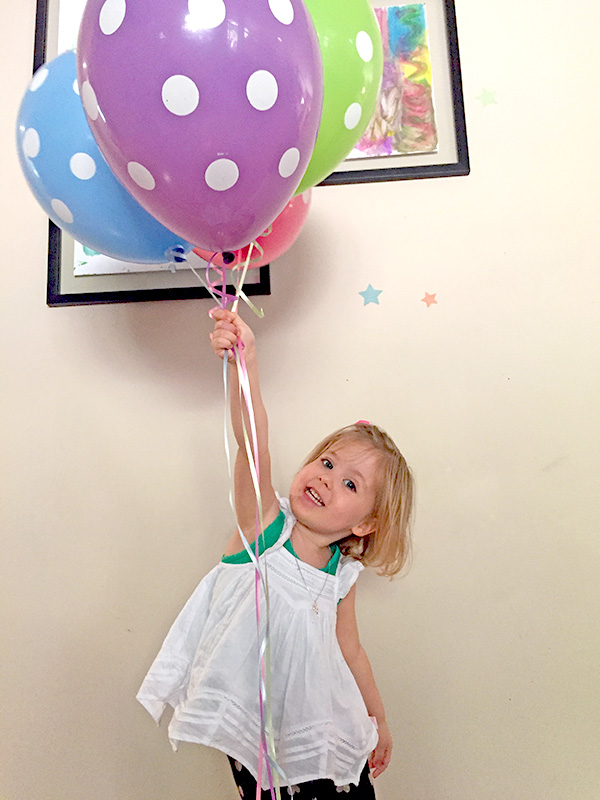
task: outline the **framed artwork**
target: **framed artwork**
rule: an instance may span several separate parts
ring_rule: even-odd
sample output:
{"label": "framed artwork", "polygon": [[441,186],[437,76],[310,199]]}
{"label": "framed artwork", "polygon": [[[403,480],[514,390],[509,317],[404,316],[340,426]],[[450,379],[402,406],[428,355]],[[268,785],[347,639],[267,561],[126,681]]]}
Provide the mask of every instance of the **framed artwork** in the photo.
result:
{"label": "framed artwork", "polygon": [[454,0],[424,0],[418,3],[401,4],[397,1],[371,0],[381,30],[384,55],[384,71],[378,106],[367,130],[351,154],[322,184],[341,184],[467,175],[470,171],[455,9]]}
{"label": "framed artwork", "polygon": [[[370,0],[381,30],[384,53],[384,73],[379,100],[374,116],[354,150],[321,185],[328,185],[464,175],[469,174],[469,163],[454,0],[423,0],[419,3],[399,4],[399,0]],[[52,306],[210,297],[192,270],[183,265],[175,270],[168,264],[148,266],[119,262],[88,250],[49,221],[47,304]],[[63,51],[74,49],[85,0],[37,0],[34,58],[33,71]],[[267,266],[250,270],[244,288],[248,295],[270,294],[270,274]],[[193,268],[202,269],[206,264],[192,253],[188,258]]]}

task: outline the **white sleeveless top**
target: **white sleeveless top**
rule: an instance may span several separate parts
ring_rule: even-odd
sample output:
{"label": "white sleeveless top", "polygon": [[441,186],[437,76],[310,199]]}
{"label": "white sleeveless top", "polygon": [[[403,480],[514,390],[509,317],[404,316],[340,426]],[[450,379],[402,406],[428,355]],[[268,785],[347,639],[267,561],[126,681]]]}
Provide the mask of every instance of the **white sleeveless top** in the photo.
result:
{"label": "white sleeveless top", "polygon": [[[283,786],[324,778],[332,779],[336,785],[358,784],[361,772],[378,739],[375,722],[368,714],[359,689],[339,647],[336,634],[336,610],[338,601],[348,593],[364,566],[351,557],[341,556],[335,575],[330,575],[298,559],[282,545],[290,536],[295,520],[286,499],[279,500],[286,519],[279,539],[259,557],[267,566],[270,609],[271,672],[271,704],[277,763],[286,776]],[[256,614],[254,590],[255,568],[252,563],[234,564],[221,562],[204,578],[174,622],[136,697],[158,723],[167,704],[175,709],[167,732],[175,749],[179,741],[194,742],[217,748],[242,763],[257,778],[260,734],[259,673]],[[268,774],[263,765],[262,788],[268,789]],[[319,615],[311,607],[318,594]],[[261,625],[265,616],[262,596]]]}

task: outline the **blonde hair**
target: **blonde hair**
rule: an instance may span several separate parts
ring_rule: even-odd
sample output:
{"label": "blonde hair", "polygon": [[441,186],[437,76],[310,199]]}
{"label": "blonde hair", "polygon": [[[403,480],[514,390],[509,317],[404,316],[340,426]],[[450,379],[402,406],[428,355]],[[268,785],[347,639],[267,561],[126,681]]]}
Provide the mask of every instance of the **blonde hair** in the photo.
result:
{"label": "blonde hair", "polygon": [[389,435],[377,426],[369,423],[357,423],[338,430],[320,442],[306,458],[304,465],[314,461],[339,442],[349,440],[367,444],[380,455],[380,479],[372,515],[377,529],[371,534],[363,537],[350,535],[337,543],[344,555],[350,555],[365,565],[377,568],[378,574],[391,578],[401,570],[409,560],[411,551],[410,530],[413,503],[414,487],[413,477],[405,459]]}

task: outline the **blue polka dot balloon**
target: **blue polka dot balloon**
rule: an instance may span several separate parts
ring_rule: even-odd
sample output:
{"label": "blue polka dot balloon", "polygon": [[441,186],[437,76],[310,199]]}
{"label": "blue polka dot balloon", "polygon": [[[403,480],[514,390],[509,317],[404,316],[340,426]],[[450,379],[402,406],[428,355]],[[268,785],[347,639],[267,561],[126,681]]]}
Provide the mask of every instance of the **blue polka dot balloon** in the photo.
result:
{"label": "blue polka dot balloon", "polygon": [[17,148],[22,169],[33,193],[44,210],[55,224],[85,246],[107,256],[128,262],[154,264],[183,261],[193,246],[167,229],[145,210],[115,177],[99,150],[86,118],[79,93],[75,53],[69,50],[37,70],[22,100],[17,121]]}

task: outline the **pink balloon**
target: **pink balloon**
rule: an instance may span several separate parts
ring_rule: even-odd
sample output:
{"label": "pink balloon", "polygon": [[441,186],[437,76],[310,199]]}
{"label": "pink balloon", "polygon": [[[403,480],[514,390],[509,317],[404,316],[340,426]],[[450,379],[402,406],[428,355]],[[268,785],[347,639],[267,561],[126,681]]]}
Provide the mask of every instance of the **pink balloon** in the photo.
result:
{"label": "pink balloon", "polygon": [[77,50],[79,87],[91,130],[113,173],[145,209],[172,231],[203,248],[218,251],[238,249],[258,237],[292,197],[308,165],[315,143],[321,114],[323,85],[320,49],[312,21],[303,0],[87,0],[81,24]]}
{"label": "pink balloon", "polygon": [[[270,226],[271,230],[269,234],[259,236],[255,239],[264,251],[260,256],[260,250],[254,247],[250,258],[258,258],[250,262],[249,267],[253,268],[263,266],[270,263],[287,251],[297,239],[307,217],[311,200],[311,190],[309,189],[289,202],[281,213]],[[232,268],[246,261],[250,246],[227,253],[225,260],[224,253],[216,253],[195,247],[193,251],[207,262],[211,260],[214,266]]]}

